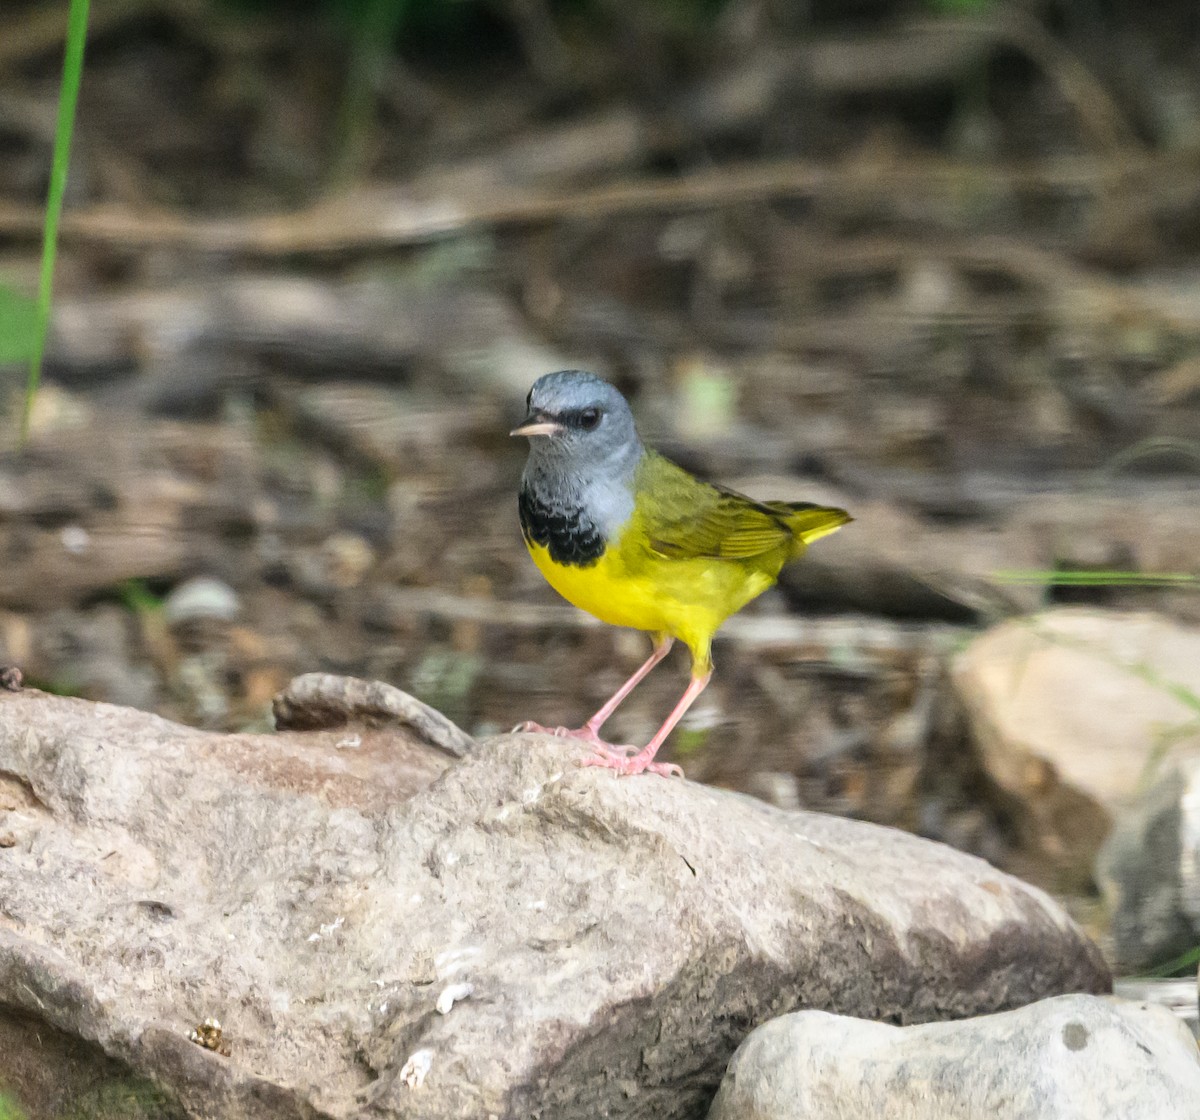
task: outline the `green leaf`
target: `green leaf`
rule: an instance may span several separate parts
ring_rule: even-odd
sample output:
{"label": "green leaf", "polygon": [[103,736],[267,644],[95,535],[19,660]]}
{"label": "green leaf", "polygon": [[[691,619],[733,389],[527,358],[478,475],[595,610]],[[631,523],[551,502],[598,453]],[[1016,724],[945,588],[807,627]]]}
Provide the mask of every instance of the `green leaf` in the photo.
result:
{"label": "green leaf", "polygon": [[0,283],[0,364],[24,362],[29,360],[35,352],[38,326],[38,309],[36,301]]}

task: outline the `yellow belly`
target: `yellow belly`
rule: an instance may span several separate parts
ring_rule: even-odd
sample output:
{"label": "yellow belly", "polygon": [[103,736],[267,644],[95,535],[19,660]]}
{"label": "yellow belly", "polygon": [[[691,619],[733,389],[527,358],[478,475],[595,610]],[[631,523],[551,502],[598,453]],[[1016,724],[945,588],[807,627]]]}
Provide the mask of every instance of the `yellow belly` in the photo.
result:
{"label": "yellow belly", "polygon": [[704,558],[678,560],[660,557],[621,540],[608,548],[598,562],[586,568],[556,564],[545,547],[527,543],[533,560],[552,587],[569,602],[609,624],[671,635],[686,643],[700,666],[709,664],[709,642],[724,620],[774,583],[783,559],[761,563]]}

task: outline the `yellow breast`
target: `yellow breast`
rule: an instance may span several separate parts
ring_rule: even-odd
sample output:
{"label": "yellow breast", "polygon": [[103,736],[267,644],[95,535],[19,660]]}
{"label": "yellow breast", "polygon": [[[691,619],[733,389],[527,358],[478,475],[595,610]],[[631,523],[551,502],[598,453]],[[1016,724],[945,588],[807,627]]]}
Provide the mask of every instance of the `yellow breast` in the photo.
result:
{"label": "yellow breast", "polygon": [[552,587],[569,602],[609,624],[674,636],[687,644],[698,664],[707,665],[710,640],[725,619],[774,583],[781,563],[758,564],[709,558],[671,559],[658,556],[647,548],[633,525],[593,564],[586,567],[558,564],[545,547],[527,542],[532,559]]}

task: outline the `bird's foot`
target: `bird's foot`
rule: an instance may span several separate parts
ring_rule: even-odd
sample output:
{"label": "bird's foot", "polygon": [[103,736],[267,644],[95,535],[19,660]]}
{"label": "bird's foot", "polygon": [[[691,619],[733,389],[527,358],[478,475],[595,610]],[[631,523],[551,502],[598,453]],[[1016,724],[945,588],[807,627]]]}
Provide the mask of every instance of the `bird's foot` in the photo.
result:
{"label": "bird's foot", "polygon": [[[601,740],[596,731],[586,725],[580,728],[572,729],[563,726],[547,727],[532,721],[525,721],[514,728],[512,733],[537,733],[582,740],[588,743],[597,749],[614,750],[613,746]],[[623,748],[622,758],[628,753],[628,748]]]}
{"label": "bird's foot", "polygon": [[664,777],[684,777],[684,771],[676,764],[653,761],[653,756],[647,756],[643,753],[635,753],[631,755],[627,752],[637,749],[630,747],[613,747],[607,744],[593,744],[594,754],[581,760],[581,765],[587,767],[597,767],[611,769],[622,775],[633,775],[643,773],[651,773]]}
{"label": "bird's foot", "polygon": [[587,765],[605,765],[614,764],[618,766],[628,761],[631,756],[637,752],[637,748],[630,745],[619,745],[608,743],[598,738],[592,738],[587,740],[597,761],[583,763]]}
{"label": "bird's foot", "polygon": [[611,744],[600,738],[597,732],[587,725],[574,729],[563,727],[548,727],[527,720],[514,728],[514,733],[540,733],[562,738],[576,739],[587,743],[593,753],[581,761],[581,765],[612,769],[623,775],[652,773],[665,777],[684,777],[682,769],[676,764],[653,762],[653,754],[647,754],[636,746]]}

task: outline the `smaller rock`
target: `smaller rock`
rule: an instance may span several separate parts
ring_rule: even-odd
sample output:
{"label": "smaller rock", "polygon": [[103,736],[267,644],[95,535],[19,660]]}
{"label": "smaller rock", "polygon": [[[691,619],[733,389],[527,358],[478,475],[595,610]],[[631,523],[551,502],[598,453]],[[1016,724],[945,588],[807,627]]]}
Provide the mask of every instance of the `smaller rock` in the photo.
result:
{"label": "smaller rock", "polygon": [[1176,978],[1150,977],[1131,977],[1114,980],[1114,994],[1124,999],[1144,1003],[1150,1003],[1164,1007],[1186,1024],[1193,1035],[1200,1041],[1200,1007],[1198,1003],[1197,980],[1195,976]]}
{"label": "smaller rock", "polygon": [[326,539],[322,546],[328,580],[334,586],[342,589],[360,586],[368,573],[376,562],[376,556],[369,543],[360,536],[350,533],[336,533]]}
{"label": "smaller rock", "polygon": [[[295,678],[273,700],[273,715],[277,730],[305,730],[338,728],[357,723],[372,725],[398,723],[406,726],[428,744],[461,759],[474,749],[475,741],[441,713],[399,689],[380,681],[368,681],[330,674],[308,673]],[[354,739],[350,737],[337,743],[341,749],[352,746]]]}
{"label": "smaller rock", "polygon": [[164,616],[167,623],[172,629],[206,621],[232,622],[240,612],[241,607],[237,593],[223,581],[210,577],[197,577],[186,581],[173,589],[164,602]]}
{"label": "smaller rock", "polygon": [[971,643],[953,662],[952,680],[967,712],[987,773],[1002,793],[1021,840],[1053,869],[1060,889],[1077,888],[1090,883],[1096,855],[1122,809],[1133,803],[1146,775],[1169,760],[1200,756],[1200,737],[1192,701],[1200,692],[1200,631],[1156,614],[1063,608],[1004,622]]}
{"label": "smaller rock", "polygon": [[1097,859],[1097,876],[1112,914],[1112,931],[1118,966],[1123,971],[1133,973],[1165,964],[1200,944],[1200,759],[1185,759],[1164,776],[1119,818]]}
{"label": "smaller rock", "polygon": [[189,720],[194,724],[209,728],[218,728],[225,724],[229,716],[231,705],[228,683],[228,660],[221,651],[208,651],[190,654],[180,659],[171,674],[170,681],[173,693],[184,703]]}
{"label": "smaller rock", "polygon": [[760,799],[779,808],[789,810],[798,810],[803,808],[800,785],[795,775],[789,772],[761,770],[753,773],[747,782],[748,792]]}
{"label": "smaller rock", "polygon": [[816,1011],[803,1011],[773,1019],[751,1033],[736,1051],[709,1114],[709,1120],[893,1120],[942,1120],[947,1117],[988,1117],[992,1120],[1095,1120],[1104,1116],[1131,1120],[1195,1120],[1200,1099],[1200,1055],[1187,1028],[1165,1008],[1106,997],[1067,995],[1038,1002],[1013,1011],[959,1021],[900,1027]]}

